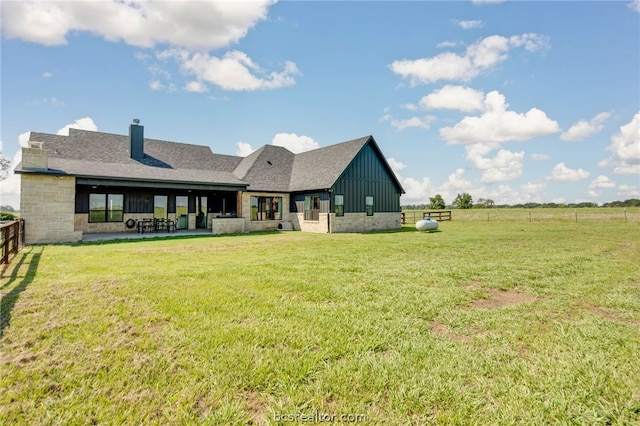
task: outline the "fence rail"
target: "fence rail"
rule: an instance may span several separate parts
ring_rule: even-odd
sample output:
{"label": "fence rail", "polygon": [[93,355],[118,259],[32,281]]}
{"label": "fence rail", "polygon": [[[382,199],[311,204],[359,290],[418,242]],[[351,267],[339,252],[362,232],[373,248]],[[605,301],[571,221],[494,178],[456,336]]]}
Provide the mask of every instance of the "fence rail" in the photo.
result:
{"label": "fence rail", "polygon": [[452,212],[450,211],[444,211],[438,210],[440,211],[428,211],[424,212],[423,217],[423,218],[427,218],[427,217],[438,220],[439,221],[451,221],[452,219]]}
{"label": "fence rail", "polygon": [[10,259],[21,250],[24,245],[24,219],[18,219],[0,224],[0,264],[5,264],[9,263]]}
{"label": "fence rail", "polygon": [[452,221],[452,215],[450,210],[439,210],[437,211],[415,211],[401,212],[402,224],[414,223],[427,217],[441,221]]}

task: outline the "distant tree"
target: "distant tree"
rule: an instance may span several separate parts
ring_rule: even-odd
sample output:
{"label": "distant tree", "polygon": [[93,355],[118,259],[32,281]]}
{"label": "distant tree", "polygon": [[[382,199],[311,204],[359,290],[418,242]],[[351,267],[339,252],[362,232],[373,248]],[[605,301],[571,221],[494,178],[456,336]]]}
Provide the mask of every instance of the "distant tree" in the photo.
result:
{"label": "distant tree", "polygon": [[15,210],[13,206],[9,205],[4,205],[0,206],[0,211],[9,212],[15,212]]}
{"label": "distant tree", "polygon": [[436,194],[435,196],[429,198],[430,202],[429,208],[432,209],[444,209],[446,208],[446,204],[441,195],[440,194]]}
{"label": "distant tree", "polygon": [[424,204],[410,204],[406,205],[402,205],[401,208],[403,210],[423,210],[427,209],[426,205]]}
{"label": "distant tree", "polygon": [[492,208],[495,206],[495,202],[491,199],[489,199],[479,198],[475,204],[472,206],[475,208]]}
{"label": "distant tree", "polygon": [[579,208],[590,207],[598,207],[598,204],[593,202],[581,202],[577,204],[578,209]]}
{"label": "distant tree", "polygon": [[458,193],[453,203],[454,206],[459,209],[470,209],[473,207],[473,203],[472,196],[466,192],[462,194]]}

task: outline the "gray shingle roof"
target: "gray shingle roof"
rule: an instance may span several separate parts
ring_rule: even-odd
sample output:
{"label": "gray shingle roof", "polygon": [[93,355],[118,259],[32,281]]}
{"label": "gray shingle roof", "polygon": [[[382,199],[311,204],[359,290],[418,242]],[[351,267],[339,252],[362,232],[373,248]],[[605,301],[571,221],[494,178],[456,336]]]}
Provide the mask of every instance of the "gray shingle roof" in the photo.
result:
{"label": "gray shingle roof", "polygon": [[[209,147],[150,139],[144,139],[144,158],[138,161],[129,157],[129,136],[71,129],[68,136],[31,132],[30,141],[44,142],[44,148],[48,150],[49,172],[83,177],[148,181],[178,182],[248,186],[250,191],[287,192],[329,189],[334,184],[364,146],[370,142],[375,145],[373,138],[369,136],[297,154],[278,146],[266,145],[246,157],[213,154]],[[19,173],[28,173],[34,171],[22,170],[20,165],[15,169]]]}
{"label": "gray shingle roof", "polygon": [[235,171],[236,176],[249,183],[249,190],[254,191],[288,192],[289,190],[291,171],[295,154],[285,148],[272,145],[266,145],[244,158]]}
{"label": "gray shingle roof", "polygon": [[201,183],[231,185],[247,185],[234,175],[233,171],[242,159],[240,157],[212,154],[210,147],[148,139],[144,140],[144,158],[139,161],[129,157],[129,137],[127,136],[80,130],[70,129],[69,136],[54,135],[32,132],[30,136],[30,141],[44,142],[44,148],[48,150],[48,164],[52,173],[59,173],[85,177],[126,179],[156,181]]}
{"label": "gray shingle roof", "polygon": [[369,140],[372,137],[368,136],[357,139],[301,153],[296,155],[294,160],[289,189],[291,192],[298,191],[322,189],[328,189],[333,185],[358,153]]}

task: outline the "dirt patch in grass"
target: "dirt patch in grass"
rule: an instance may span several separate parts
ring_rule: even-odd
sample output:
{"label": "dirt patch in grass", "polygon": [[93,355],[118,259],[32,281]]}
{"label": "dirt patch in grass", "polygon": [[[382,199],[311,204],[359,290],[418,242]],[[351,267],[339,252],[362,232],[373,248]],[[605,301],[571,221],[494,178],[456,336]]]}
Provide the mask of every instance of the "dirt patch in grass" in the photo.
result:
{"label": "dirt patch in grass", "polygon": [[472,308],[485,309],[496,309],[526,303],[531,303],[535,301],[535,297],[523,292],[512,290],[488,289],[486,291],[487,297],[474,300],[470,305]]}
{"label": "dirt patch in grass", "polygon": [[432,332],[437,335],[445,336],[455,341],[459,341],[469,343],[472,341],[472,336],[462,335],[452,332],[448,326],[442,323],[435,321],[430,321],[429,325]]}
{"label": "dirt patch in grass", "polygon": [[636,321],[631,319],[627,319],[622,317],[605,311],[601,309],[594,306],[587,307],[587,311],[592,314],[600,317],[607,320],[619,323],[627,324],[632,325],[640,325],[640,321]]}
{"label": "dirt patch in grass", "polygon": [[244,400],[247,407],[250,413],[253,424],[263,424],[267,423],[268,417],[268,412],[267,407],[264,400],[258,393],[253,392],[249,392],[244,395]]}

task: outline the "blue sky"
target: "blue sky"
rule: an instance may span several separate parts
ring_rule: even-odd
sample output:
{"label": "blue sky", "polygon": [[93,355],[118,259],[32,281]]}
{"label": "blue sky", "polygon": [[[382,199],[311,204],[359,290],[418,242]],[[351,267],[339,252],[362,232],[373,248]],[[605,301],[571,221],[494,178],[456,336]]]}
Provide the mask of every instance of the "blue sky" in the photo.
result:
{"label": "blue sky", "polygon": [[[299,1],[181,2],[173,1],[2,1],[1,100],[1,152],[16,164],[30,132],[63,133],[70,127],[127,135],[132,118],[141,119],[147,137],[209,146],[216,154],[245,155],[265,144],[277,144],[299,152],[372,134],[404,186],[403,204],[423,203],[438,193],[450,204],[458,193],[469,192],[474,199],[491,198],[496,204],[534,202],[602,202],[640,197],[640,1],[527,2],[515,1],[438,2],[434,1],[389,2],[367,1],[315,2]],[[11,174],[2,183],[0,204],[19,205],[19,179]]]}

